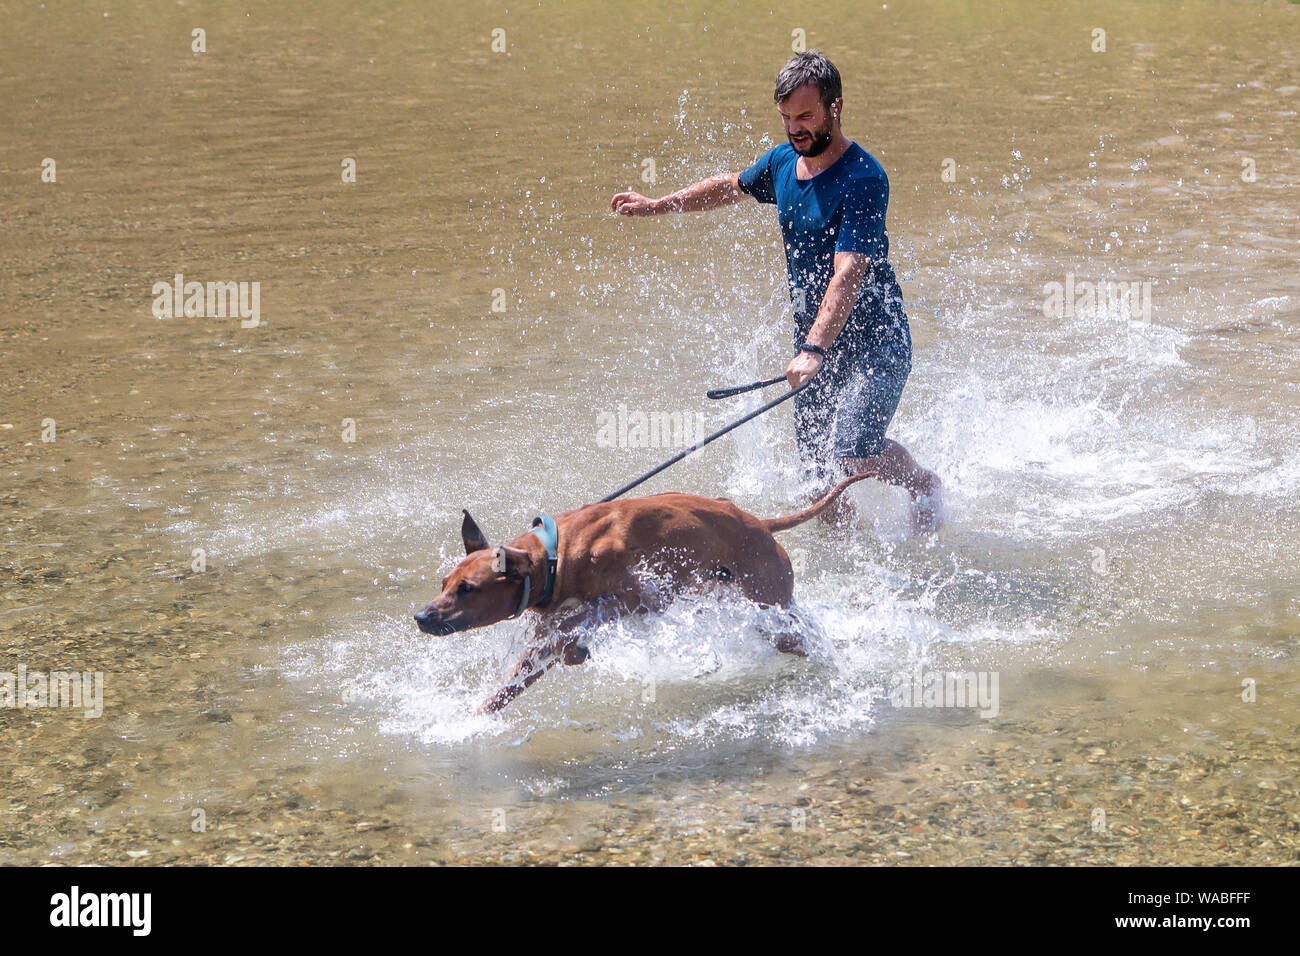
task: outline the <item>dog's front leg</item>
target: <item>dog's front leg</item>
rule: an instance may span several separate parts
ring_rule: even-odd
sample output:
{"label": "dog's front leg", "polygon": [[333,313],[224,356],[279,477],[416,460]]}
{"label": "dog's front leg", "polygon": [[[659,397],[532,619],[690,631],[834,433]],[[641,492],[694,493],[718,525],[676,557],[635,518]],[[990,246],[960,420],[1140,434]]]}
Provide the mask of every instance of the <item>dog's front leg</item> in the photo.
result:
{"label": "dog's front leg", "polygon": [[480,706],[479,713],[493,713],[500,710],[521,694],[559,660],[557,649],[552,643],[542,647],[532,648],[521,657],[515,665],[507,682]]}
{"label": "dog's front leg", "polygon": [[492,713],[502,709],[541,677],[548,670],[557,663],[577,664],[586,659],[586,649],[577,647],[575,635],[560,634],[551,640],[524,653],[514,666],[506,683],[479,707],[479,713]]}
{"label": "dog's front leg", "polygon": [[582,642],[583,638],[589,636],[589,632],[619,613],[622,604],[619,599],[612,595],[604,595],[585,602],[557,624],[554,629],[561,638],[562,647],[561,651],[562,661],[565,665],[574,666],[584,663],[589,658],[589,652]]}
{"label": "dog's front leg", "polygon": [[583,664],[590,654],[580,641],[587,631],[601,623],[614,609],[610,598],[599,598],[583,605],[574,612],[562,618],[547,616],[539,620],[531,638],[534,646],[524,653],[515,665],[506,683],[479,707],[479,713],[491,713],[501,710],[557,663],[573,666]]}

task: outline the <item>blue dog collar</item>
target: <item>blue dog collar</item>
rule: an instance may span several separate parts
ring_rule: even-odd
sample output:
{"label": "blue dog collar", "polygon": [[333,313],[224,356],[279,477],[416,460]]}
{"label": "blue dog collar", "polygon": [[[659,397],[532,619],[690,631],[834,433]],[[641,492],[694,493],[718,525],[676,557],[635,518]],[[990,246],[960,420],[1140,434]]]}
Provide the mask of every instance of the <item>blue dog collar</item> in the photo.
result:
{"label": "blue dog collar", "polygon": [[558,560],[558,529],[554,518],[547,514],[541,514],[533,519],[531,532],[540,540],[545,549],[547,557],[547,572],[545,586],[538,606],[544,606],[551,600],[554,590]]}

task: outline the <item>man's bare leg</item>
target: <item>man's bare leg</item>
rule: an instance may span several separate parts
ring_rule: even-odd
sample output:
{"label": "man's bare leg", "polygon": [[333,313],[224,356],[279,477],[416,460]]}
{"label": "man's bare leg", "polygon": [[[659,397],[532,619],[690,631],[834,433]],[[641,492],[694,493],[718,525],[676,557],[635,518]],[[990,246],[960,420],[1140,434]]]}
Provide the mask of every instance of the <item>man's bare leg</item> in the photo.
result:
{"label": "man's bare leg", "polygon": [[[941,527],[940,489],[942,484],[937,474],[921,466],[901,444],[886,438],[881,453],[867,458],[840,458],[839,462],[847,474],[871,473],[877,480],[904,488],[912,499],[913,530],[917,533],[934,533]],[[846,496],[841,496],[833,505],[821,513],[821,519],[830,523],[840,523],[852,517],[852,506]]]}

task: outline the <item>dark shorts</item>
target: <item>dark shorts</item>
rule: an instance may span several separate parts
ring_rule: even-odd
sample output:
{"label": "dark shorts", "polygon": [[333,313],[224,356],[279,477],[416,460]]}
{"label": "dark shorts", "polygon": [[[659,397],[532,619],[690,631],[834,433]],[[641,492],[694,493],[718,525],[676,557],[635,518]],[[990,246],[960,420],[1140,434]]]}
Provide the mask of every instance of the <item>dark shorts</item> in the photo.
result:
{"label": "dark shorts", "polygon": [[843,474],[838,459],[872,457],[883,452],[886,430],[896,410],[911,366],[910,352],[888,356],[848,352],[834,349],[810,386],[794,398],[795,429],[799,454],[807,479],[828,480]]}

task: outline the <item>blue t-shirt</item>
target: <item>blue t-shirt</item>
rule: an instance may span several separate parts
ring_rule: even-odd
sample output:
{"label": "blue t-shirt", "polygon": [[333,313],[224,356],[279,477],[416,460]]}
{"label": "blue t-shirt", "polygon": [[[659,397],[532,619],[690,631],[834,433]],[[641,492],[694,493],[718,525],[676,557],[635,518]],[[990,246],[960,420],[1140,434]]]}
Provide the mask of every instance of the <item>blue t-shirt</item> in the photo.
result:
{"label": "blue t-shirt", "polygon": [[762,203],[776,204],[786,252],[790,292],[796,318],[796,344],[802,343],[815,320],[832,277],[836,252],[859,252],[872,259],[850,316],[831,348],[867,353],[875,362],[910,362],[911,343],[899,285],[887,258],[889,244],[885,224],[889,186],[884,169],[874,157],[855,142],[832,165],[808,181],[796,177],[797,152],[787,142],[772,149],[739,176],[740,188]]}

